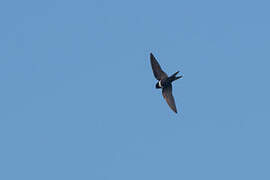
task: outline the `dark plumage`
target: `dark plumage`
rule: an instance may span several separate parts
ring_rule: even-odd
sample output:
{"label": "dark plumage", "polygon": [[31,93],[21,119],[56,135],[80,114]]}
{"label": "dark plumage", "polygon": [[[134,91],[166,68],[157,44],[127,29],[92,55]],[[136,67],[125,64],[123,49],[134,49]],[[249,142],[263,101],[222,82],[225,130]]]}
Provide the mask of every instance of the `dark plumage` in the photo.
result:
{"label": "dark plumage", "polygon": [[177,113],[177,109],[176,107],[174,98],[172,94],[172,82],[180,78],[182,78],[182,76],[175,76],[180,72],[178,71],[171,76],[169,78],[168,76],[161,68],[159,64],[156,59],[152,53],[150,53],[150,58],[152,70],[155,77],[158,81],[156,84],[156,87],[157,89],[162,88],[162,94],[170,108],[176,113]]}

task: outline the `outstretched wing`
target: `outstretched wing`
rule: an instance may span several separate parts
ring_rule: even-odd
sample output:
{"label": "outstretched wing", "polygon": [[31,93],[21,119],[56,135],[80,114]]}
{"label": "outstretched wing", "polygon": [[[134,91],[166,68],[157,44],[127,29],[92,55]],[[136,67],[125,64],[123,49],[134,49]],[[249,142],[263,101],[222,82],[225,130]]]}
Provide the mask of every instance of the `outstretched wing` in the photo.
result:
{"label": "outstretched wing", "polygon": [[170,108],[176,113],[177,113],[177,111],[174,98],[172,94],[172,85],[169,85],[169,86],[162,89],[162,92],[163,96],[165,99]]}
{"label": "outstretched wing", "polygon": [[153,72],[154,75],[157,80],[160,80],[168,77],[166,73],[162,70],[159,64],[156,59],[152,53],[150,53],[150,57],[151,65]]}

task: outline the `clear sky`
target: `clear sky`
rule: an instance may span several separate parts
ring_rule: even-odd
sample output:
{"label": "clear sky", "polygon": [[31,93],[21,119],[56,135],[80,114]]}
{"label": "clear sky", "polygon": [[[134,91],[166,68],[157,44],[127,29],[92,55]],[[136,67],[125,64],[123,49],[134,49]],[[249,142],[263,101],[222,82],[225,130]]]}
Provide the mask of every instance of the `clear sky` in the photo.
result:
{"label": "clear sky", "polygon": [[[270,134],[269,97],[270,37],[270,1],[216,1],[212,0],[198,1],[193,0],[177,1],[136,0],[132,1],[118,0],[37,1],[31,0],[0,1],[0,84],[0,180],[74,180],[165,180],[192,180],[205,179],[209,180],[270,179],[270,149],[269,140]],[[156,82],[151,69],[149,58],[150,51],[154,54],[165,71],[170,75],[178,70],[185,76],[173,83],[173,92],[179,113],[175,114],[169,108],[161,95],[161,91],[154,88]]]}

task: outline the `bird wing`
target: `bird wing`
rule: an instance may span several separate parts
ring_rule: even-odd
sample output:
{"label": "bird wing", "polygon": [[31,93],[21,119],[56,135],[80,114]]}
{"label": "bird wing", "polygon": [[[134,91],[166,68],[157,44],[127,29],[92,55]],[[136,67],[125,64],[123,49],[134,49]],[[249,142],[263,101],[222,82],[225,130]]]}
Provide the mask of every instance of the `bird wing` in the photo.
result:
{"label": "bird wing", "polygon": [[165,99],[170,108],[176,113],[177,113],[177,111],[174,98],[172,94],[172,85],[170,85],[162,89],[162,92],[163,96]]}
{"label": "bird wing", "polygon": [[159,64],[156,59],[152,53],[150,53],[150,57],[151,65],[153,72],[154,75],[157,80],[160,80],[168,77],[166,73],[162,70]]}

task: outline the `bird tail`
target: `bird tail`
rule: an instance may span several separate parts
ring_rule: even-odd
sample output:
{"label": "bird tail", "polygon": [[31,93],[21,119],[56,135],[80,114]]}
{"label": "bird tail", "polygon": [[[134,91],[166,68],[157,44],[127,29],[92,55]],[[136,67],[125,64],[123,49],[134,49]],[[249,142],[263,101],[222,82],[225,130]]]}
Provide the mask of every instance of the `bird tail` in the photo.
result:
{"label": "bird tail", "polygon": [[179,72],[178,70],[177,72],[173,74],[173,75],[169,77],[170,82],[172,82],[178,79],[184,77],[182,75],[180,76],[176,76]]}

